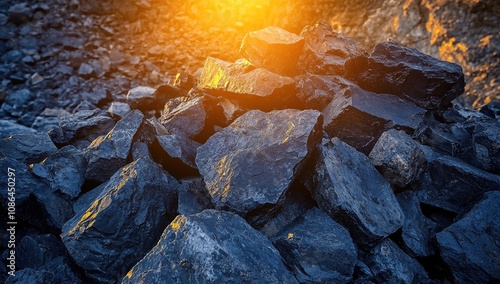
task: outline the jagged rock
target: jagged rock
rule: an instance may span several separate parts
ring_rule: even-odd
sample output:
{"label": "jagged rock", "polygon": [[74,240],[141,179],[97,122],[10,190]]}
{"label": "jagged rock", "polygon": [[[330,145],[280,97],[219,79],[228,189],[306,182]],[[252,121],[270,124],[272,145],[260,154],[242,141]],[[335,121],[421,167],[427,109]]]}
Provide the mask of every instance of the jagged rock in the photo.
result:
{"label": "jagged rock", "polygon": [[[148,159],[139,159],[117,171],[111,178],[97,199],[85,210],[78,213],[64,225],[61,236],[64,244],[69,253],[79,266],[83,268],[88,277],[101,283],[113,283],[123,277],[125,273],[151,249],[158,240],[163,230],[172,219],[176,210],[176,189],[179,185],[175,179],[168,175],[156,164]],[[112,242],[108,236],[114,236]]]}
{"label": "jagged rock", "polygon": [[180,215],[166,228],[158,244],[138,263],[131,269],[123,279],[122,283],[137,283],[141,281],[148,283],[244,283],[248,282],[263,283],[298,283],[285,267],[278,252],[267,238],[248,225],[243,218],[228,212],[212,210],[206,210],[200,213],[186,216]]}
{"label": "jagged rock", "polygon": [[59,128],[49,131],[49,134],[53,142],[58,146],[64,146],[70,144],[74,144],[79,148],[83,148],[96,138],[109,132],[115,124],[114,120],[100,110],[96,109],[94,110],[82,110],[70,116],[61,118]]}
{"label": "jagged rock", "polygon": [[297,93],[297,97],[303,104],[304,108],[322,110],[331,102],[335,95],[341,91],[346,85],[342,83],[343,79],[341,77],[329,75],[321,75],[311,74],[300,75],[295,77]]}
{"label": "jagged rock", "polygon": [[194,214],[201,212],[206,209],[214,209],[210,196],[205,186],[205,184],[202,178],[189,178],[181,180],[181,185],[178,191],[178,213],[183,215],[187,215]]}
{"label": "jagged rock", "polygon": [[52,260],[59,256],[65,256],[66,252],[63,244],[57,237],[51,234],[44,234],[42,235],[29,235],[24,237],[17,243],[16,250],[16,256],[17,260],[16,265],[19,270],[26,268],[38,269],[42,267]]}
{"label": "jagged rock", "polygon": [[160,135],[156,137],[159,145],[163,151],[159,154],[159,150],[155,152],[155,158],[161,160],[161,163],[167,171],[175,176],[179,175],[184,176],[192,174],[195,175],[198,173],[195,161],[197,148],[202,145],[188,138],[181,133],[173,133],[175,134]]}
{"label": "jagged rock", "polygon": [[53,271],[42,270],[38,270],[27,268],[19,271],[13,276],[8,277],[5,283],[8,284],[13,284],[34,283],[58,283],[59,280]]}
{"label": "jagged rock", "polygon": [[292,110],[273,111],[267,114],[256,110],[248,112],[237,119],[229,126],[209,138],[205,144],[198,148],[196,163],[200,172],[203,177],[216,208],[221,209],[228,209],[243,215],[259,207],[276,205],[285,192],[289,189],[296,176],[300,171],[306,158],[318,143],[320,138],[320,112],[309,110],[304,111]]}
{"label": "jagged rock", "polygon": [[127,101],[132,109],[148,110],[148,109],[161,107],[161,105],[157,103],[154,96],[156,89],[151,87],[145,86],[139,86],[129,90],[126,97]]}
{"label": "jagged rock", "polygon": [[8,12],[8,21],[18,25],[20,25],[30,21],[33,14],[32,10],[28,7],[27,3],[19,3],[9,7]]}
{"label": "jagged rock", "polygon": [[140,158],[146,158],[153,159],[150,152],[148,148],[148,145],[142,142],[139,141],[134,143],[131,150],[132,154],[132,160],[136,160]]}
{"label": "jagged rock", "polygon": [[354,268],[357,261],[357,250],[347,230],[333,220],[326,214],[317,208],[313,208],[294,222],[275,238],[273,239],[273,243],[280,252],[287,266],[291,268],[300,283],[347,283],[351,281]]}
{"label": "jagged rock", "polygon": [[306,185],[321,209],[342,225],[348,229],[353,239],[358,243],[364,246],[369,246],[393,233],[402,226],[404,215],[388,182],[378,173],[367,157],[339,139],[334,137],[331,141],[325,143],[322,147],[316,158],[314,166],[309,168],[306,177]]}
{"label": "jagged rock", "polygon": [[188,137],[193,138],[202,132],[205,126],[205,123],[207,116],[204,106],[204,97],[196,97],[196,98],[184,100],[179,103],[174,105],[170,104],[166,104],[159,122],[170,132],[184,132]]}
{"label": "jagged rock", "polygon": [[406,191],[396,195],[396,196],[405,216],[402,228],[402,239],[405,249],[410,256],[415,257],[424,257],[434,254],[434,250],[431,239],[432,239],[437,231],[437,225],[429,219],[424,216],[420,207],[420,203],[416,192],[410,191]]}
{"label": "jagged rock", "polygon": [[33,129],[25,126],[14,122],[9,120],[0,120],[0,138],[4,138],[9,136],[12,135],[21,134],[32,133],[37,132]]}
{"label": "jagged rock", "polygon": [[497,238],[500,234],[500,211],[498,210],[500,206],[500,191],[495,191],[486,193],[483,199],[466,215],[460,220],[436,235],[437,242],[440,251],[440,255],[450,268],[457,283],[492,283],[500,279],[500,272],[498,268],[498,256],[500,252],[500,245]]}
{"label": "jagged rock", "polygon": [[293,101],[294,81],[292,78],[279,75],[271,72],[263,68],[256,68],[243,60],[238,61],[232,64],[209,56],[206,61],[198,84],[198,88],[203,91],[216,96],[222,96],[228,99],[236,101],[244,107],[271,110],[278,108],[283,108]]}
{"label": "jagged rock", "polygon": [[481,198],[485,192],[497,190],[500,188],[500,176],[486,172],[453,157],[439,155],[435,158],[428,162],[428,166],[421,180],[419,195],[420,201],[423,203],[447,210],[452,212],[459,213],[463,210],[467,210]]}
{"label": "jagged rock", "polygon": [[23,134],[16,134],[2,139],[2,147],[0,147],[0,157],[10,157],[28,164],[39,162],[57,151],[57,149],[47,133],[27,133]]}
{"label": "jagged rock", "polygon": [[426,161],[424,153],[421,149],[419,144],[412,139],[412,138],[402,131],[391,129],[382,134],[373,148],[369,155],[370,160],[384,177],[392,185],[399,187],[405,187],[419,178],[426,165]]}
{"label": "jagged rock", "polygon": [[70,283],[81,284],[86,283],[81,280],[78,274],[70,263],[71,261],[65,257],[59,256],[49,261],[44,265],[36,270],[31,268],[26,268],[17,272],[16,273],[15,277],[10,276],[5,283],[21,283],[19,284],[28,283]]}
{"label": "jagged rock", "polygon": [[244,58],[251,62],[255,66],[267,69],[272,72],[284,75],[294,74],[296,71],[296,65],[304,44],[304,38],[295,34],[286,31],[278,27],[271,26],[260,30],[251,32],[246,34],[243,40],[240,48],[240,52]]}
{"label": "jagged rock", "polygon": [[46,108],[40,115],[36,117],[31,127],[39,132],[46,132],[58,127],[60,123],[61,118],[70,115],[70,113],[62,109],[52,109]]}
{"label": "jagged rock", "polygon": [[480,108],[480,112],[492,118],[500,118],[500,101],[493,101],[482,107]]}
{"label": "jagged rock", "polygon": [[81,211],[86,210],[90,207],[95,200],[97,200],[100,195],[104,192],[104,188],[106,187],[107,183],[102,183],[102,184],[83,194],[73,203],[73,211],[78,215]]}
{"label": "jagged rock", "polygon": [[126,160],[129,154],[133,139],[142,122],[144,116],[140,111],[134,110],[117,123],[110,132],[104,136],[96,138],[85,150],[85,157],[88,162],[85,174],[86,179],[103,182],[107,180],[113,173],[126,164]]}
{"label": "jagged rock", "polygon": [[107,112],[109,113],[111,117],[121,118],[125,116],[131,111],[131,106],[130,108],[129,104],[122,102],[112,102]]}
{"label": "jagged rock", "polygon": [[369,57],[363,56],[358,56],[347,61],[345,67],[345,77],[357,83],[364,89],[378,93],[387,93],[396,95],[413,102],[420,107],[428,109],[444,108],[451,105],[452,100],[463,94],[465,83],[462,68],[458,64],[442,61],[412,48],[403,47],[394,42],[379,43],[374,49]]}
{"label": "jagged rock", "polygon": [[492,121],[477,124],[474,129],[472,136],[472,141],[476,164],[481,168],[492,173],[500,174],[500,120],[490,120]]}
{"label": "jagged rock", "polygon": [[3,103],[2,102],[1,110],[7,113],[13,117],[21,117],[24,111],[26,111],[29,102],[35,98],[35,95],[27,89],[20,89],[20,90],[9,92]]}
{"label": "jagged rock", "polygon": [[88,102],[93,105],[97,106],[101,106],[108,102],[109,101],[111,96],[110,95],[107,89],[103,88],[98,88],[98,89],[91,92],[86,92],[81,95],[83,100]]}
{"label": "jagged rock", "polygon": [[95,72],[94,68],[90,65],[86,63],[82,63],[79,68],[78,71],[78,75],[83,78],[85,79],[89,79],[95,76]]}
{"label": "jagged rock", "polygon": [[364,263],[369,267],[372,277],[365,279],[365,283],[372,280],[372,283],[432,283],[426,272],[419,262],[406,254],[392,241],[390,239],[386,239],[378,245],[370,250],[367,254],[363,256]]}
{"label": "jagged rock", "polygon": [[303,50],[297,65],[300,70],[316,74],[335,74],[342,75],[344,72],[344,66],[347,60],[356,56],[366,55],[361,45],[346,35],[334,32],[331,25],[322,21],[318,21],[315,25],[307,26],[302,30],[301,35],[305,41]]}

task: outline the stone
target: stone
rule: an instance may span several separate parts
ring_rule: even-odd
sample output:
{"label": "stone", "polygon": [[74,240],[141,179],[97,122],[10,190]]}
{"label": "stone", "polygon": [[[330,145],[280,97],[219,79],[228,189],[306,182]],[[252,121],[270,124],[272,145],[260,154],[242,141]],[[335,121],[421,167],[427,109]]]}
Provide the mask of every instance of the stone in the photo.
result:
{"label": "stone", "polygon": [[480,108],[480,112],[492,118],[500,118],[500,101],[493,101],[485,105]]}
{"label": "stone", "polygon": [[32,17],[33,11],[28,7],[27,3],[19,3],[9,7],[8,12],[8,21],[17,25],[20,25],[30,21]]}
{"label": "stone", "polygon": [[302,103],[304,108],[310,109],[323,110],[332,100],[336,94],[340,92],[346,86],[342,82],[342,78],[337,76],[327,75],[318,75],[308,73],[294,77],[296,82],[297,96]]}
{"label": "stone", "polygon": [[255,230],[239,216],[226,211],[206,210],[200,213],[192,215],[179,215],[174,220],[165,230],[158,243],[146,256],[131,269],[123,279],[122,284],[142,282],[149,283],[245,283],[249,282],[262,283],[298,283],[284,265],[278,252],[267,238]]}
{"label": "stone", "polygon": [[88,162],[85,177],[87,179],[102,182],[106,181],[113,173],[126,164],[126,161],[129,154],[134,136],[142,123],[144,115],[139,110],[134,110],[117,123],[110,132],[104,136],[101,136],[95,139],[85,150],[85,157]]}
{"label": "stone", "polygon": [[205,121],[207,117],[207,114],[204,107],[204,97],[196,97],[196,98],[184,100],[173,107],[169,103],[166,104],[159,122],[170,132],[183,132],[188,138],[193,138],[200,134],[205,127]]}
{"label": "stone", "polygon": [[396,96],[387,94],[377,94],[366,91],[354,85],[349,85],[334,96],[334,99],[324,108],[323,113],[325,118],[323,127],[330,137],[337,137],[341,139],[358,150],[368,155],[377,140],[383,132],[391,128],[401,129],[411,132],[415,130],[423,120],[425,110],[416,106],[412,103],[401,99]]}
{"label": "stone", "polygon": [[245,108],[256,109],[271,110],[279,108],[285,108],[294,100],[293,96],[295,83],[292,78],[273,73],[263,68],[256,68],[246,61],[240,60],[234,63],[230,63],[216,58],[208,57],[206,61],[198,83],[198,88],[206,93],[236,101]]}
{"label": "stone", "polygon": [[85,79],[89,79],[95,76],[95,72],[94,68],[90,65],[86,63],[82,63],[79,68],[78,71],[78,75],[83,78]]}
{"label": "stone", "polygon": [[332,140],[325,143],[315,158],[314,164],[309,168],[305,175],[305,183],[319,207],[333,219],[349,230],[352,238],[359,244],[365,247],[370,246],[397,231],[403,225],[404,215],[389,184],[376,170],[367,157],[339,139],[334,137]]}
{"label": "stone", "polygon": [[427,109],[445,108],[451,105],[452,100],[463,94],[465,85],[464,76],[461,66],[457,64],[440,60],[420,52],[416,49],[401,46],[394,42],[390,41],[377,44],[369,57],[359,56],[348,60],[345,65],[345,77],[359,84],[362,88],[372,92],[393,94],[413,102],[420,107]]}
{"label": "stone", "polygon": [[298,68],[303,72],[326,75],[342,75],[344,72],[344,66],[347,60],[359,56],[366,55],[361,45],[344,34],[334,32],[331,25],[323,21],[318,21],[316,24],[304,27],[300,35],[304,38],[304,46],[298,62]]}
{"label": "stone", "polygon": [[106,187],[107,183],[105,182],[106,183],[102,183],[94,188],[80,195],[78,199],[73,203],[73,211],[78,215],[81,211],[85,210],[90,207],[95,200],[97,200],[100,195],[104,192],[104,188]]}
{"label": "stone", "polygon": [[82,284],[87,283],[78,277],[80,276],[78,270],[67,257],[59,256],[51,260],[38,269],[26,268],[16,272],[14,277],[10,276],[5,283],[69,283]]}
{"label": "stone", "polygon": [[26,133],[22,134],[16,134],[2,139],[2,147],[0,147],[0,157],[10,157],[28,164],[40,162],[41,161],[50,155],[55,153],[57,149],[47,133]]}
{"label": "stone", "polygon": [[70,113],[62,109],[55,109],[45,108],[41,114],[35,118],[35,120],[31,126],[31,127],[39,132],[47,132],[59,126],[62,117],[70,115]]}
{"label": "stone", "polygon": [[147,144],[139,141],[138,141],[134,143],[131,150],[132,154],[132,160],[136,160],[140,158],[146,158],[153,159],[150,152]]}
{"label": "stone", "polygon": [[267,69],[272,72],[284,75],[294,74],[296,71],[296,65],[304,44],[304,38],[275,26],[271,26],[260,30],[251,32],[246,34],[241,44],[240,52],[244,58],[251,62],[255,66]]}
{"label": "stone", "polygon": [[175,176],[182,176],[197,175],[198,173],[197,166],[195,162],[197,148],[202,145],[188,138],[181,133],[176,133],[172,134],[155,136],[163,153],[155,152],[155,158],[161,160],[161,163],[168,172]]}
{"label": "stone", "polygon": [[108,90],[104,88],[98,88],[90,92],[86,92],[82,94],[82,96],[83,100],[87,101],[93,105],[101,107],[108,103],[111,96],[110,95]]}
{"label": "stone", "polygon": [[129,104],[122,102],[112,102],[107,112],[112,117],[114,117],[120,119],[127,115],[131,110],[131,108],[129,105]]}
{"label": "stone", "polygon": [[[110,179],[97,199],[86,210],[82,210],[64,225],[61,236],[63,242],[69,253],[78,265],[84,269],[87,276],[94,281],[101,283],[115,283],[119,279],[155,245],[164,229],[173,218],[176,210],[176,190],[179,186],[178,182],[172,177],[167,174],[156,164],[148,159],[139,159],[117,171]],[[113,240],[109,240],[109,236],[114,236]]]}
{"label": "stone", "polygon": [[425,154],[421,149],[420,145],[404,132],[392,129],[383,133],[378,140],[369,155],[370,160],[373,164],[390,184],[399,188],[403,188],[416,181],[422,173],[426,165]]}
{"label": "stone", "polygon": [[66,255],[65,248],[61,241],[55,235],[49,234],[43,234],[41,235],[28,235],[22,238],[18,243],[16,247],[16,265],[19,270],[27,268],[39,269],[57,257]]}
{"label": "stone", "polygon": [[473,149],[477,166],[484,170],[497,174],[500,174],[500,120],[497,119],[482,123],[478,123],[474,128],[472,139]]}
{"label": "stone", "polygon": [[13,117],[21,117],[26,110],[28,103],[35,98],[35,95],[27,89],[20,89],[20,90],[9,92],[4,102],[2,103],[1,110],[7,113]]}
{"label": "stone", "polygon": [[201,212],[206,209],[214,209],[210,196],[205,186],[203,179],[199,177],[194,178],[187,178],[181,180],[181,185],[178,190],[178,213],[184,215],[188,215],[195,214]]}
{"label": "stone", "polygon": [[318,208],[313,208],[294,222],[272,240],[275,246],[281,254],[287,266],[291,268],[300,283],[349,283],[352,279],[353,270],[357,261],[357,250],[347,230],[333,220],[326,214]]}
{"label": "stone", "polygon": [[145,110],[161,107],[161,105],[156,103],[154,96],[156,89],[151,87],[145,86],[138,86],[129,90],[126,96],[127,101],[130,105],[132,109],[136,109]]}
{"label": "stone", "polygon": [[500,234],[500,195],[500,191],[493,191],[485,194],[481,201],[476,204],[472,210],[461,219],[436,235],[437,242],[441,256],[445,263],[450,267],[456,283],[493,283],[500,278],[500,272],[498,268],[498,256],[500,252],[500,245],[497,238]]}
{"label": "stone", "polygon": [[319,112],[311,110],[302,111],[294,110],[273,111],[269,113],[254,110],[248,112],[237,119],[229,126],[210,137],[205,144],[198,148],[196,159],[196,163],[214,203],[217,209],[229,210],[244,215],[253,210],[265,206],[272,206],[279,203],[280,199],[289,188],[304,165],[307,158],[319,142],[321,138],[321,116]]}
{"label": "stone", "polygon": [[12,135],[21,134],[27,134],[36,132],[36,130],[14,122],[9,120],[2,120],[4,119],[0,120],[0,138],[4,138]]}

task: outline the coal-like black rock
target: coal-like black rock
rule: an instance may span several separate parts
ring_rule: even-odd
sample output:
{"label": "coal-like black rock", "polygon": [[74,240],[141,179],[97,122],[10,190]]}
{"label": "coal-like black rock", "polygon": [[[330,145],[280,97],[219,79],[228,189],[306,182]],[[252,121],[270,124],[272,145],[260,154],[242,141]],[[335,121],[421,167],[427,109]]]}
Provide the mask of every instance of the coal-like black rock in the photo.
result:
{"label": "coal-like black rock", "polygon": [[500,101],[493,101],[482,107],[480,108],[480,112],[492,118],[500,118]]}
{"label": "coal-like black rock", "polygon": [[142,158],[146,158],[153,159],[150,152],[147,144],[143,142],[138,141],[134,143],[131,150],[132,156],[132,160],[136,160]]}
{"label": "coal-like black rock", "polygon": [[20,90],[9,92],[3,103],[2,102],[1,110],[13,117],[21,117],[22,115],[27,109],[29,102],[35,98],[35,94],[34,94],[27,89],[20,89]]}
{"label": "coal-like black rock", "polygon": [[5,157],[10,157],[27,164],[36,163],[41,161],[50,155],[55,153],[57,149],[47,133],[27,133],[23,134],[18,134],[10,136],[1,140],[2,145],[0,148],[0,158]]}
{"label": "coal-like black rock", "polygon": [[79,196],[79,197],[73,204],[73,211],[77,214],[85,210],[91,206],[94,201],[98,199],[100,195],[104,192],[104,188],[106,187],[107,183],[101,183],[101,184],[87,192]]}
{"label": "coal-like black rock", "polygon": [[28,283],[68,283],[83,284],[87,282],[82,280],[81,275],[74,267],[69,259],[63,256],[59,256],[47,262],[44,265],[36,269],[30,268],[26,268],[16,272],[14,277],[10,276],[5,283],[17,283],[21,284]]}
{"label": "coal-like black rock", "polygon": [[384,177],[392,185],[399,187],[405,187],[419,178],[426,165],[426,161],[424,153],[421,149],[420,145],[404,132],[392,129],[382,134],[373,148],[369,155],[370,160]]}
{"label": "coal-like black rock", "polygon": [[37,132],[33,129],[9,120],[0,120],[0,138],[4,138],[10,136],[10,135],[21,134],[32,133]]}
{"label": "coal-like black rock", "polygon": [[147,283],[298,283],[292,275],[286,268],[278,252],[266,237],[251,227],[244,219],[239,216],[228,212],[212,210],[206,210],[200,213],[192,215],[179,215],[165,230],[157,245],[138,263],[131,269],[123,279],[122,284],[142,282]]}
{"label": "coal-like black rock", "polygon": [[211,198],[205,186],[205,184],[202,178],[197,177],[195,178],[187,178],[181,180],[181,185],[178,190],[178,213],[184,215],[196,214],[206,209],[213,209],[214,207],[211,201]]}
{"label": "coal-like black rock", "polygon": [[42,234],[40,235],[29,235],[24,237],[17,243],[16,250],[17,261],[16,265],[19,270],[26,268],[38,269],[57,257],[66,255],[66,250],[60,239],[51,234]]}
{"label": "coal-like black rock", "polygon": [[200,172],[203,177],[216,208],[229,210],[244,215],[250,211],[265,205],[275,205],[289,188],[304,164],[306,158],[320,141],[321,116],[319,112],[311,110],[302,111],[294,110],[284,110],[267,113],[255,110],[247,113],[237,119],[229,126],[209,138],[205,144],[198,148],[196,163]]}
{"label": "coal-like black rock", "polygon": [[202,145],[188,138],[182,133],[175,133],[173,134],[169,134],[156,136],[158,143],[163,151],[162,152],[158,151],[155,152],[155,160],[160,160],[162,165],[167,171],[176,176],[196,175],[198,172],[195,161],[197,150],[197,148]]}
{"label": "coal-like black rock", "polygon": [[304,38],[284,30],[278,27],[271,26],[260,30],[251,32],[246,34],[242,42],[240,49],[240,54],[254,65],[258,67],[264,68],[272,72],[284,75],[294,74],[296,71],[296,65],[304,44]]}
{"label": "coal-like black rock", "polygon": [[343,79],[340,77],[332,75],[325,75],[309,74],[309,73],[294,77],[296,84],[297,93],[296,95],[303,104],[303,108],[322,110],[331,102],[335,95],[341,91],[346,85],[342,83]]}
{"label": "coal-like black rock", "polygon": [[122,102],[112,102],[107,112],[113,117],[121,118],[123,117],[131,111],[131,106],[130,108],[129,104]]}
{"label": "coal-like black rock", "polygon": [[316,24],[306,27],[302,30],[301,35],[305,41],[304,46],[297,65],[302,72],[307,72],[315,74],[325,74],[342,75],[344,72],[344,66],[347,60],[356,56],[360,56],[365,54],[361,45],[346,35],[334,32],[331,25],[319,20]]}
{"label": "coal-like black rock", "polygon": [[[167,174],[156,164],[148,159],[139,159],[121,169],[113,175],[97,199],[85,210],[78,213],[64,225],[61,236],[64,244],[69,253],[79,266],[83,268],[88,277],[101,283],[114,283],[119,279],[154,246],[164,229],[175,214],[177,197],[176,190],[179,185],[175,179]],[[113,241],[109,240],[112,235]]]}
{"label": "coal-like black rock", "polygon": [[387,93],[396,95],[411,101],[420,107],[427,109],[443,108],[450,106],[452,100],[463,94],[465,83],[461,66],[457,64],[440,60],[429,55],[422,53],[416,49],[401,46],[394,42],[390,41],[377,44],[369,57],[361,56],[353,58],[347,61],[345,67],[345,77],[357,83],[364,89],[378,93]]}
{"label": "coal-like black rock", "polygon": [[301,283],[349,283],[352,279],[353,270],[357,261],[357,250],[347,230],[333,220],[326,214],[318,208],[313,208],[294,222],[273,239],[273,243],[279,251],[288,267],[292,268],[296,278]]}
{"label": "coal-like black rock", "polygon": [[472,136],[473,149],[477,165],[484,170],[498,174],[500,174],[500,121],[499,119],[481,123],[475,126]]}
{"label": "coal-like black rock", "polygon": [[355,85],[351,84],[335,95],[335,97],[323,111],[325,118],[323,127],[330,137],[338,137],[366,155],[368,154],[379,137],[386,130],[393,128],[399,128],[411,131],[415,130],[423,120],[425,110],[414,105],[413,103],[403,100],[396,96],[387,94],[377,94],[366,91]]}
{"label": "coal-like black rock", "polygon": [[450,268],[457,283],[494,283],[500,279],[500,271],[498,268],[498,256],[500,252],[500,245],[497,238],[500,234],[500,191],[493,191],[485,194],[483,199],[466,215],[460,220],[436,235],[437,242],[439,247],[440,255]]}
{"label": "coal-like black rock", "polygon": [[88,162],[85,175],[86,179],[102,182],[106,181],[113,173],[126,164],[126,160],[129,154],[134,136],[142,123],[144,115],[139,110],[134,110],[117,123],[105,136],[101,136],[95,139],[85,150],[85,157]]}
{"label": "coal-like black rock", "polygon": [[369,246],[393,233],[400,228],[403,223],[404,215],[389,184],[376,170],[367,157],[339,139],[334,138],[322,146],[317,156],[313,167],[309,168],[306,177],[306,185],[321,209],[342,225],[348,229],[353,239],[358,243],[364,246]]}
{"label": "coal-like black rock", "polygon": [[[149,109],[154,106],[154,94],[156,91],[156,89],[151,87],[145,86],[138,86],[129,90],[126,97],[127,101],[132,109],[138,109],[145,110]],[[157,104],[156,108],[160,108],[162,106]]]}
{"label": "coal-like black rock", "polygon": [[192,99],[184,98],[180,98],[174,99],[179,103],[166,103],[162,115],[159,122],[170,132],[183,132],[187,137],[193,138],[202,132],[205,127],[205,123],[207,115],[204,105],[204,97],[197,97]]}

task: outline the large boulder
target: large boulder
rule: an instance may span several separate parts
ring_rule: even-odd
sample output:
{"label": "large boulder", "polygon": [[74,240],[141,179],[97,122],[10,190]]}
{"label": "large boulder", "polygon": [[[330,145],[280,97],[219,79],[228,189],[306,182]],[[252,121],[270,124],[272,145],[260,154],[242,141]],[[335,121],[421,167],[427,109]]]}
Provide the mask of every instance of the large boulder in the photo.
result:
{"label": "large boulder", "polygon": [[114,283],[119,279],[156,244],[163,230],[173,218],[176,211],[176,190],[179,185],[175,179],[164,172],[161,167],[148,159],[139,159],[117,171],[111,178],[97,198],[87,209],[79,212],[63,226],[61,237],[69,253],[78,265],[84,269],[87,276],[100,283]]}
{"label": "large boulder", "polygon": [[321,138],[321,115],[318,111],[308,110],[304,111],[292,110],[273,111],[269,113],[254,110],[247,113],[237,119],[229,126],[212,136],[205,144],[198,148],[196,163],[201,174],[204,178],[208,190],[217,209],[227,209],[242,215],[265,205],[275,205],[289,188],[301,170],[307,157],[315,147]]}
{"label": "large boulder", "polygon": [[23,134],[16,134],[2,139],[2,147],[0,147],[0,158],[6,157],[13,158],[24,163],[29,164],[39,162],[57,151],[57,149],[47,133],[27,133]]}
{"label": "large boulder", "polygon": [[123,279],[122,283],[217,283],[298,283],[285,266],[278,252],[267,238],[255,230],[239,216],[228,212],[212,210],[206,210],[200,213],[192,215],[179,215],[165,230],[157,245],[138,263],[131,269]]}

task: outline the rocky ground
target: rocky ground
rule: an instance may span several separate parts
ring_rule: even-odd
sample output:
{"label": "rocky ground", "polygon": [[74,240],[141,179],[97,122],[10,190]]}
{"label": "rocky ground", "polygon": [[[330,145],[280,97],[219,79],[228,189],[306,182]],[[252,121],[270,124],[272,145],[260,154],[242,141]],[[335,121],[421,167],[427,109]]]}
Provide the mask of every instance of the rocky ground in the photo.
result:
{"label": "rocky ground", "polygon": [[[498,17],[495,1],[447,2],[439,7],[430,1],[369,1],[336,2],[335,14],[329,1],[312,6],[300,1],[180,1],[138,0],[116,1],[27,1],[23,3],[8,0],[0,3],[1,99],[0,117],[2,189],[1,281],[9,283],[322,283],[492,283],[500,280],[499,262],[500,132],[497,73],[498,28],[487,23]],[[15,276],[8,276],[11,270],[11,243],[15,243]],[[258,30],[269,25],[280,25],[296,34],[274,27]],[[328,20],[304,27],[304,23],[314,23],[319,16]],[[466,109],[474,102],[481,110]],[[457,29],[455,25],[469,25],[470,29]]]}

